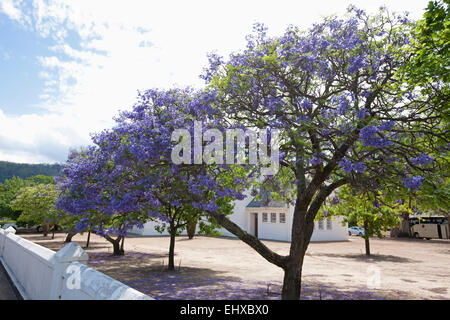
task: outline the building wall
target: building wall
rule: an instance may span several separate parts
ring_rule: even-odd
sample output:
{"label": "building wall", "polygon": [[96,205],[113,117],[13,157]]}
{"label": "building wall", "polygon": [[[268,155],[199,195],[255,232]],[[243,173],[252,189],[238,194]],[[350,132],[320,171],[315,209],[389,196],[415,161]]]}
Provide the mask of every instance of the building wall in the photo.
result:
{"label": "building wall", "polygon": [[[291,219],[289,219],[289,211],[285,208],[247,208],[243,214],[249,217],[256,212],[258,215],[258,238],[263,239],[285,241],[290,241]],[[280,221],[280,213],[284,213],[286,216],[286,222],[282,223]],[[276,222],[271,222],[271,214],[275,212]],[[267,222],[263,222],[263,213],[267,213]]]}
{"label": "building wall", "polygon": [[[249,231],[250,217],[247,215],[241,213],[245,213],[245,209],[247,205],[251,202],[252,198],[249,194],[248,194],[246,198],[244,200],[236,201],[235,200],[234,213],[229,216],[229,219],[233,222],[240,226],[243,230]],[[235,237],[232,233],[223,228],[222,228],[218,230],[223,233],[224,236]]]}
{"label": "building wall", "polygon": [[[292,206],[289,208],[246,208],[245,213],[248,217],[253,213],[258,212],[258,238],[270,240],[291,241],[292,222],[293,218],[294,209]],[[327,223],[325,219],[323,222],[324,229],[320,230],[318,221],[315,222],[315,227],[311,239],[312,242],[328,241],[344,241],[348,240],[348,228],[347,224],[342,224],[344,217],[333,217],[331,220],[331,229],[327,229]],[[286,223],[280,223],[280,215],[283,211],[286,215]],[[276,213],[276,223],[271,222],[271,213]],[[263,214],[265,211],[268,215],[268,222],[263,222]],[[237,212],[234,214],[243,214]]]}
{"label": "building wall", "polygon": [[[234,213],[229,216],[230,220],[238,225],[247,232],[254,235],[254,225],[253,214],[258,212],[258,238],[268,240],[291,241],[292,219],[294,210],[293,206],[286,208],[247,208],[247,205],[252,201],[252,196],[248,196],[243,200],[239,201],[235,201]],[[315,229],[311,238],[311,242],[330,241],[344,241],[348,240],[348,229],[347,225],[342,226],[343,217],[333,217],[331,225],[331,230],[327,230],[327,225],[325,220],[324,225],[324,230],[319,230],[317,220],[315,223]],[[145,224],[143,229],[133,228],[131,233],[147,236],[152,236],[169,235],[166,231],[162,234],[159,233],[153,228],[159,223],[155,222],[149,222]],[[224,236],[235,237],[234,235],[223,228],[218,229]],[[286,213],[286,223],[280,223],[280,213]],[[276,222],[272,224],[270,217],[270,213],[276,213]],[[262,215],[265,211],[268,215],[268,221],[264,223]],[[185,231],[181,234],[186,235]]]}
{"label": "building wall", "polygon": [[[230,220],[237,224],[245,230],[248,230],[249,224],[249,217],[239,212],[245,212],[246,206],[251,202],[252,198],[249,193],[248,193],[246,198],[244,200],[236,201],[235,202],[234,214],[229,216]],[[144,228],[140,229],[136,227],[130,230],[130,233],[145,236],[159,236],[163,235],[166,236],[170,234],[165,230],[162,234],[156,231],[154,227],[160,223],[153,221],[151,221],[144,224]],[[224,236],[234,237],[234,235],[225,229],[222,228],[218,230],[223,233]],[[186,235],[186,231],[183,231],[182,235]]]}
{"label": "building wall", "polygon": [[319,221],[315,221],[315,227],[311,239],[312,242],[329,241],[345,241],[349,239],[348,230],[348,226],[345,222],[344,226],[342,223],[344,218],[342,217],[333,217],[331,221],[332,223],[331,225],[332,229],[327,231],[327,223],[325,219],[323,222],[324,230],[320,230],[318,226],[319,226]]}
{"label": "building wall", "polygon": [[[130,233],[145,236],[167,236],[170,234],[165,229],[163,233],[159,233],[159,232],[155,230],[155,226],[162,225],[162,223],[155,221],[150,221],[144,224],[144,228],[140,228],[140,229],[136,227],[129,231]],[[182,235],[186,235],[185,229],[182,233]]]}

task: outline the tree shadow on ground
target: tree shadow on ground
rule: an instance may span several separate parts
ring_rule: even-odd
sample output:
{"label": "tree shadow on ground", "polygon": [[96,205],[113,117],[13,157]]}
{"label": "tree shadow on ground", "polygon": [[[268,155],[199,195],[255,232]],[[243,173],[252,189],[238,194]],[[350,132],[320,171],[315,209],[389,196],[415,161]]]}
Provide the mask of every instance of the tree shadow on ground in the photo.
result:
{"label": "tree shadow on ground", "polygon": [[[188,267],[181,264],[176,265],[175,271],[167,271],[167,254],[146,253],[129,251],[123,256],[113,256],[110,254],[102,252],[95,252],[89,253],[89,260],[88,265],[135,289],[151,296],[157,299],[246,299],[248,289],[255,290],[254,285],[246,286],[244,281],[237,277],[223,275],[224,272],[207,268]],[[240,290],[231,289],[238,286]],[[258,293],[257,298],[262,294]]]}
{"label": "tree shadow on ground", "polygon": [[311,256],[323,256],[332,258],[336,258],[353,259],[363,261],[368,261],[372,262],[377,261],[393,262],[400,263],[410,263],[419,262],[419,261],[407,258],[397,256],[389,255],[385,255],[373,254],[369,255],[361,254],[344,254],[322,253],[315,253],[313,254],[308,254]]}
{"label": "tree shadow on ground", "polygon": [[195,237],[191,239],[190,239],[187,237],[182,237],[178,238],[178,236],[176,240],[177,242],[192,241],[196,240],[196,237]]}
{"label": "tree shadow on ground", "polygon": [[[223,271],[202,267],[185,266],[177,264],[174,271],[167,271],[167,264],[167,254],[146,253],[127,251],[124,256],[113,256],[109,253],[101,252],[90,252],[88,265],[131,287],[156,299],[170,300],[174,299],[179,300],[213,299],[217,300],[272,300],[281,298],[281,282],[249,281],[227,274]],[[340,291],[330,286],[314,284],[302,284],[302,299],[310,300],[327,299],[383,299],[368,291],[356,289],[349,292]],[[175,260],[176,264],[180,261]]]}

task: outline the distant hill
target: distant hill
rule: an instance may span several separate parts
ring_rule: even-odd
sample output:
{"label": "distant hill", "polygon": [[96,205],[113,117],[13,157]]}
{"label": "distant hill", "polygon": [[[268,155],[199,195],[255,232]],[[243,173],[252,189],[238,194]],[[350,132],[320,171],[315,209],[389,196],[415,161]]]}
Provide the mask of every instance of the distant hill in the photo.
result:
{"label": "distant hill", "polygon": [[59,175],[62,165],[58,164],[28,164],[16,163],[4,161],[0,161],[0,183],[2,183],[7,179],[9,179],[15,176],[25,179],[32,176],[39,175],[55,176]]}

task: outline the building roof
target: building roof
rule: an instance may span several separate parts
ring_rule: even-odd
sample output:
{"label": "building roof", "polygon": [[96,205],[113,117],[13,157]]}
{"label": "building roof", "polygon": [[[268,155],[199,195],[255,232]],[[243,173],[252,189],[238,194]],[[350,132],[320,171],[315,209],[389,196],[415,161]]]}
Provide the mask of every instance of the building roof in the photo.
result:
{"label": "building roof", "polygon": [[279,208],[286,208],[287,206],[286,204],[281,202],[282,201],[272,199],[269,197],[269,193],[265,193],[260,196],[259,195],[259,199],[253,198],[253,200],[245,207],[250,208],[258,208],[262,207]]}

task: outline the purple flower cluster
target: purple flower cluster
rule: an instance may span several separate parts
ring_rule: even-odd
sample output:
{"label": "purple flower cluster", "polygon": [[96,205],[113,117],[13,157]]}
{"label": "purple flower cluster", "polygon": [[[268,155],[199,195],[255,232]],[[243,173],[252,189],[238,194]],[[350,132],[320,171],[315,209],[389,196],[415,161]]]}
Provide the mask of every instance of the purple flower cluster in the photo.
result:
{"label": "purple flower cluster", "polygon": [[345,172],[349,173],[353,170],[356,172],[361,173],[365,171],[366,169],[366,167],[363,162],[359,162],[353,163],[349,160],[347,158],[343,158],[339,163],[339,164],[343,169]]}
{"label": "purple flower cluster", "polygon": [[363,128],[362,128],[360,132],[360,137],[363,142],[364,146],[369,146],[381,148],[384,148],[392,144],[392,141],[387,139],[381,131],[379,127],[373,126],[367,126]]}
{"label": "purple flower cluster", "polygon": [[422,181],[425,179],[421,176],[419,175],[417,176],[409,176],[407,177],[402,181],[405,186],[408,190],[410,190],[414,191],[418,189],[422,186]]}
{"label": "purple flower cluster", "polygon": [[321,152],[322,153],[318,153],[314,154],[313,158],[310,161],[310,163],[314,166],[321,164],[323,162],[323,158],[325,155],[325,154]]}
{"label": "purple flower cluster", "polygon": [[434,159],[434,158],[430,156],[423,153],[420,153],[419,156],[410,159],[413,164],[421,166],[425,166],[429,163],[433,163]]}

